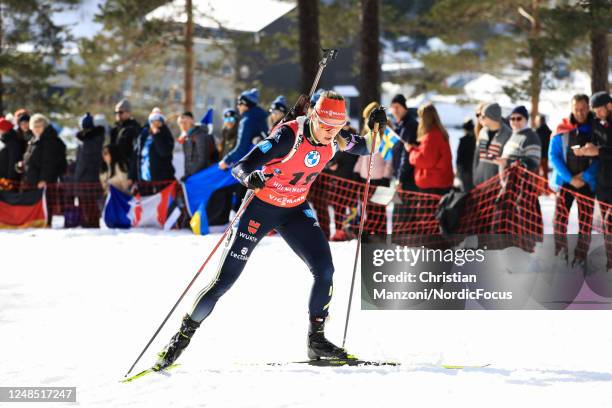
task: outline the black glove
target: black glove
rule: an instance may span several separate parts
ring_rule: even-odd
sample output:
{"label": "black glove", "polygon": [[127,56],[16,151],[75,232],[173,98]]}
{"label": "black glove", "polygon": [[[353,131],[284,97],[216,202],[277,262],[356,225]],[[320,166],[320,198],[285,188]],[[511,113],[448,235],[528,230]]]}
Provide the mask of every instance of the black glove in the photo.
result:
{"label": "black glove", "polygon": [[379,126],[379,130],[383,130],[387,123],[387,116],[383,107],[380,107],[373,110],[370,114],[368,120],[368,126],[372,131],[377,122]]}
{"label": "black glove", "polygon": [[268,177],[260,170],[256,170],[249,174],[249,175],[246,179],[246,183],[248,188],[251,189],[259,189],[263,188]]}

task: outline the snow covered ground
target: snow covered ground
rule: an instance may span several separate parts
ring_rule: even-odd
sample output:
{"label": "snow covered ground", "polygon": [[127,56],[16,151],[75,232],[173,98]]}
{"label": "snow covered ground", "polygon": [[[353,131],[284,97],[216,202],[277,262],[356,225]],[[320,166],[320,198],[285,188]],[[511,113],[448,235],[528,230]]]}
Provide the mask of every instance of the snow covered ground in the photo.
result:
{"label": "snow covered ground", "polygon": [[[612,329],[610,312],[594,311],[361,311],[355,302],[347,343],[348,349],[364,358],[400,361],[400,367],[313,368],[308,366],[270,367],[260,363],[304,359],[310,274],[279,237],[266,237],[254,252],[240,279],[201,328],[180,360],[183,365],[168,376],[152,375],[129,384],[118,383],[220,235],[200,237],[184,231],[164,233],[155,230],[107,231],[77,230],[32,230],[0,232],[2,255],[0,291],[1,386],[77,386],[77,405],[87,407],[301,407],[429,406],[490,407],[609,407],[612,399]],[[355,243],[331,243],[337,273],[328,334],[333,341],[341,342]],[[197,290],[191,291],[134,371],[145,368],[178,327],[181,315],[189,309]],[[491,363],[487,368],[456,371],[440,368],[440,364],[477,364]],[[195,284],[197,288],[204,286],[215,272],[210,266]]]}

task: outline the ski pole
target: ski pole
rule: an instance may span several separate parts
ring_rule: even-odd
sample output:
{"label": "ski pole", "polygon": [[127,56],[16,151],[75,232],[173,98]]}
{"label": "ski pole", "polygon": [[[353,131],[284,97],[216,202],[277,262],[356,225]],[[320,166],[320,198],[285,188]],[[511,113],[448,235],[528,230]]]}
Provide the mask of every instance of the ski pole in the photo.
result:
{"label": "ski pole", "polygon": [[368,163],[368,170],[361,208],[362,211],[358,233],[358,240],[356,250],[354,263],[347,311],[343,337],[342,346],[344,348],[346,340],[348,327],[350,316],[352,300],[355,280],[358,261],[365,219],[366,217],[366,211],[368,198],[374,151],[379,131],[379,124],[375,123],[373,131],[373,135],[370,153]]}
{"label": "ski pole", "polygon": [[309,95],[301,94],[295,104],[283,118],[279,124],[282,124],[295,119],[299,116],[305,115],[309,106],[312,97],[317,87],[323,72],[329,61],[337,59],[338,49],[323,49],[324,55],[320,61],[318,70],[310,90]]}
{"label": "ski pole", "polygon": [[161,330],[165,324],[189,290],[212,257],[221,244],[232,227],[242,214],[252,200],[255,195],[253,190],[248,190],[248,193],[236,214],[206,259],[200,267],[197,272],[167,315],[139,355],[125,375],[126,378],[129,375]]}

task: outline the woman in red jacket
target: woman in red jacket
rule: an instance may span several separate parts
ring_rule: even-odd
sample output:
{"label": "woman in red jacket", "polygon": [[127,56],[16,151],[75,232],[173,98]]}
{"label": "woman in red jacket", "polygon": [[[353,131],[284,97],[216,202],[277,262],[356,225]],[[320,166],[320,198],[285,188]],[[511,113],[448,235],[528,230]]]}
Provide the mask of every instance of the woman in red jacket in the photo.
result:
{"label": "woman in red jacket", "polygon": [[409,153],[409,161],[415,168],[415,182],[421,192],[441,195],[447,193],[452,186],[454,177],[452,166],[452,158],[448,134],[441,122],[435,107],[430,102],[420,106],[418,110],[419,124],[417,134],[417,145],[407,145],[406,149]]}

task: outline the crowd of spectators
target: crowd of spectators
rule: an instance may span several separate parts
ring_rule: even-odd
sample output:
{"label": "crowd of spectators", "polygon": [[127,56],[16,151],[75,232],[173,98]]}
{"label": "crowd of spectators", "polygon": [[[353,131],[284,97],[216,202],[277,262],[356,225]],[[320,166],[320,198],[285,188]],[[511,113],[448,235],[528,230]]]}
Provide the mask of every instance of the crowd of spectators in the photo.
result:
{"label": "crowd of spectators", "polygon": [[[453,164],[449,135],[434,104],[425,103],[417,107],[409,107],[404,95],[396,95],[387,110],[389,119],[388,126],[399,139],[389,153],[375,152],[371,174],[368,165],[368,157],[358,157],[339,151],[324,172],[339,178],[363,183],[369,172],[372,185],[390,187],[426,194],[444,195],[453,189],[468,192],[476,186],[499,176],[509,167],[517,164],[550,181],[548,192],[556,194],[556,218],[567,218],[573,202],[577,201],[581,235],[590,236],[595,200],[612,205],[612,165],[610,161],[612,106],[610,95],[601,91],[591,96],[579,94],[572,97],[570,114],[552,132],[543,115],[539,115],[530,123],[529,111],[523,106],[517,106],[505,117],[498,103],[481,103],[476,107],[475,118],[465,121]],[[183,179],[213,164],[224,170],[232,167],[257,143],[268,135],[289,110],[286,99],[279,95],[267,109],[262,109],[258,89],[249,89],[238,95],[236,109],[226,109],[223,113],[223,126],[214,136],[206,125],[198,124],[192,112],[182,112],[177,119],[178,133],[174,135],[162,110],[154,107],[142,125],[133,117],[131,103],[124,98],[115,105],[115,125],[109,130],[88,112],[78,120],[78,146],[74,166],[69,165],[66,156],[66,145],[59,137],[56,128],[46,116],[23,109],[0,119],[0,179],[4,179],[3,188],[13,183],[21,188],[43,188],[49,184],[61,182],[75,182],[74,197],[79,206],[98,209],[81,215],[81,226],[99,227],[101,202],[77,186],[96,184],[102,196],[112,186],[126,193],[133,193],[146,184],[174,180],[173,156],[176,150],[183,150]],[[226,224],[230,212],[240,201],[246,188],[239,186],[216,191],[209,216],[211,223]],[[353,237],[345,222],[354,218],[357,206],[319,200],[315,210],[320,213],[329,209],[338,214],[352,214],[353,218],[336,216],[335,235],[324,222],[324,233],[333,240],[345,240]],[[409,199],[395,204],[393,217],[409,216],[413,203]],[[381,103],[373,101],[362,110],[364,119]],[[566,235],[566,223],[556,223],[555,232],[560,238]],[[385,231],[386,220],[367,220],[381,232]],[[576,248],[575,259],[584,259],[587,243]],[[311,194],[325,198],[323,188],[315,183]],[[559,238],[557,251],[567,253],[567,245]],[[344,131],[358,133],[348,121]],[[359,133],[364,134],[370,131],[365,123]],[[606,213],[601,216],[609,224],[611,214]],[[350,201],[359,201],[356,193]],[[333,182],[324,187],[334,189]],[[318,91],[311,102],[316,102]]]}

